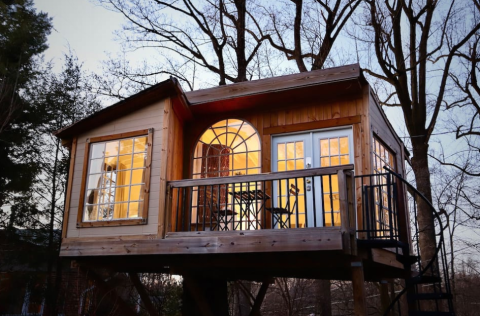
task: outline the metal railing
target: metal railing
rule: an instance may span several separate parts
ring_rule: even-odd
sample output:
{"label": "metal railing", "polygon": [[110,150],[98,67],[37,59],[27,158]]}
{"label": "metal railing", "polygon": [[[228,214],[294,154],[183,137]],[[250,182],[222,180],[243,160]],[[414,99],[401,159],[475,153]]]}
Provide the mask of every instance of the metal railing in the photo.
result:
{"label": "metal railing", "polygon": [[346,229],[356,229],[355,220],[353,164],[333,167],[319,168],[262,174],[213,178],[194,179],[171,181],[167,183],[168,190],[167,209],[167,221],[168,231],[184,232],[205,231],[249,230],[341,226]]}
{"label": "metal railing", "polygon": [[390,173],[378,173],[371,175],[364,175],[356,176],[361,182],[362,208],[362,213],[361,220],[362,224],[358,231],[359,235],[369,240],[385,240],[400,241],[399,231],[397,179]]}
{"label": "metal railing", "polygon": [[[440,214],[427,198],[398,174],[390,170],[386,169],[395,188],[401,188],[407,198],[406,205],[408,209],[411,223],[412,230],[411,243],[412,247],[402,247],[402,256],[415,259],[409,263],[405,263],[405,268],[410,276],[406,280],[406,285],[402,291],[400,291],[384,313],[385,316],[390,315],[396,307],[400,308],[400,300],[406,292],[410,311],[427,311],[432,314],[437,313],[447,313],[454,316],[454,310],[451,292],[450,280],[448,266],[447,253],[444,238],[444,232],[446,228],[443,224]],[[432,212],[434,220],[434,227],[432,227],[435,233],[437,243],[434,251],[430,258],[422,258],[419,242],[421,232],[417,218],[419,208],[424,208],[421,212]]]}

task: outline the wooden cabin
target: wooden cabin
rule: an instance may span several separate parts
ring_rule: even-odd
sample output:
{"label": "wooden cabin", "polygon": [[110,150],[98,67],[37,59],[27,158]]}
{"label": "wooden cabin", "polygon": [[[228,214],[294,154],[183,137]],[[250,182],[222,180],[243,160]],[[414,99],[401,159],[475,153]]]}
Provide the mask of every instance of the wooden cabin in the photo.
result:
{"label": "wooden cabin", "polygon": [[[90,266],[104,266],[121,271],[161,271],[189,276],[200,275],[211,278],[259,280],[280,276],[309,278],[353,280],[357,299],[362,297],[363,280],[378,281],[405,276],[404,265],[396,259],[399,252],[408,251],[410,243],[409,220],[401,187],[393,188],[394,181],[384,167],[404,176],[404,163],[408,155],[402,142],[389,123],[358,64],[234,84],[184,93],[176,78],[169,79],[100,111],[56,133],[71,150],[71,158],[60,255]],[[408,247],[393,249],[389,241],[401,242]],[[383,247],[370,246],[385,241]],[[360,299],[357,311],[362,309]]]}

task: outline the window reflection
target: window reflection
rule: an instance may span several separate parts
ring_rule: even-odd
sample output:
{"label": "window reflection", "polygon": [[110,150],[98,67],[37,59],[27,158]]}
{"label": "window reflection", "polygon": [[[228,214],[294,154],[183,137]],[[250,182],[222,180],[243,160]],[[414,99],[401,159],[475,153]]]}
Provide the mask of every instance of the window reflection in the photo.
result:
{"label": "window reflection", "polygon": [[139,210],[142,207],[144,195],[147,140],[146,136],[135,137],[105,142],[94,143],[90,145],[90,149],[89,158],[90,160],[87,179],[87,189],[85,203],[84,221],[95,221],[134,218],[139,216]]}

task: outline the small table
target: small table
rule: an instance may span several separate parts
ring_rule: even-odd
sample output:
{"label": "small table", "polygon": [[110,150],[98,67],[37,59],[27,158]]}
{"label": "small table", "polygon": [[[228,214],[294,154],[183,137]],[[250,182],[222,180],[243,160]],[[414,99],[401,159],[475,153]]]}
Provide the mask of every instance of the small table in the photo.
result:
{"label": "small table", "polygon": [[[256,230],[258,225],[261,229],[261,226],[258,217],[264,207],[265,201],[271,197],[263,191],[259,189],[257,190],[244,190],[232,192],[228,193],[233,196],[235,200],[240,207],[240,218],[234,229],[235,231],[240,225],[240,229],[242,229],[242,223],[246,220],[247,231],[251,227]],[[255,207],[252,211],[251,206],[260,203],[261,203],[260,207]],[[250,219],[250,216],[254,216],[255,220]]]}
{"label": "small table", "polygon": [[225,210],[218,210],[213,213],[213,215],[217,221],[217,223],[213,226],[212,230],[226,231],[229,230],[228,225],[233,221],[233,217],[237,215],[237,214],[238,213],[228,209],[223,209]]}

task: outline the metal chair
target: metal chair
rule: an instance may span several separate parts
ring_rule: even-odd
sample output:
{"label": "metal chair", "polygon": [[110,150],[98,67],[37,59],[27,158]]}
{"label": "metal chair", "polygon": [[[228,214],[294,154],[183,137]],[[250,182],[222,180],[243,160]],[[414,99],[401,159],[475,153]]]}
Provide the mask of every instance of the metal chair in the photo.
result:
{"label": "metal chair", "polygon": [[[272,227],[275,227],[278,223],[280,229],[284,229],[289,228],[290,220],[290,216],[294,211],[297,205],[298,195],[300,191],[294,184],[291,183],[289,193],[285,207],[276,207],[266,208],[272,215]],[[295,196],[295,201],[290,209],[290,203],[291,201],[290,196]],[[285,215],[285,220],[283,219]]]}

